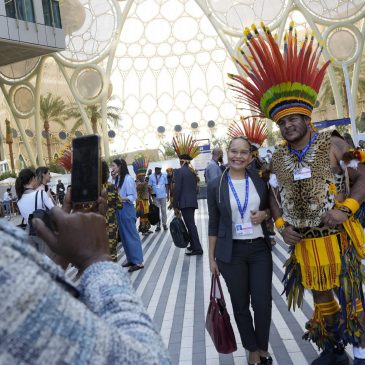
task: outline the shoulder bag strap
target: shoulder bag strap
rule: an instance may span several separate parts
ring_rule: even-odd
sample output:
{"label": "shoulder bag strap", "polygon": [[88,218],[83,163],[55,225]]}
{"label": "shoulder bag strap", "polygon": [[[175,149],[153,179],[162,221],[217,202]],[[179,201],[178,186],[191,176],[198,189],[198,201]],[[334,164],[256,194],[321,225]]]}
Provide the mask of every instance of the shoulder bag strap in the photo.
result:
{"label": "shoulder bag strap", "polygon": [[46,208],[44,204],[43,191],[42,189],[41,191],[41,196],[42,208],[45,209]]}
{"label": "shoulder bag strap", "polygon": [[212,275],[211,282],[210,298],[211,301],[214,298],[215,294],[215,275]]}
{"label": "shoulder bag strap", "polygon": [[220,277],[216,276],[216,281],[218,285],[219,290],[221,298],[221,301],[225,307],[225,302],[222,288],[220,282],[219,278]]}
{"label": "shoulder bag strap", "polygon": [[37,210],[37,206],[38,192],[40,191],[37,191],[35,197],[35,209],[33,210]]}

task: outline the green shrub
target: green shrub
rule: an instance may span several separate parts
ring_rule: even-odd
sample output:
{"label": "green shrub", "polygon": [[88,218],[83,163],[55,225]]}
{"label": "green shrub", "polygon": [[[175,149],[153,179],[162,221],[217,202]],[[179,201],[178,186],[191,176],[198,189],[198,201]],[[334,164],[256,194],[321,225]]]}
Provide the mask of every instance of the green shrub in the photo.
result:
{"label": "green shrub", "polygon": [[50,172],[62,174],[66,174],[66,173],[65,169],[61,166],[54,162],[53,162],[51,163],[50,163],[48,167],[49,167]]}
{"label": "green shrub", "polygon": [[0,181],[6,179],[10,177],[16,178],[17,176],[17,174],[16,173],[11,171],[6,171],[8,172],[5,172],[1,174],[0,175]]}

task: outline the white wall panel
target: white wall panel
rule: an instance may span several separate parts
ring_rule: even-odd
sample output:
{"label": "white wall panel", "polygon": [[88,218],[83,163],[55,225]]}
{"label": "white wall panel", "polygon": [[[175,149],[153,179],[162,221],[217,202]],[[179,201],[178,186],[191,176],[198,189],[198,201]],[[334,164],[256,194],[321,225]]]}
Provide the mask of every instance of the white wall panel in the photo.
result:
{"label": "white wall panel", "polygon": [[5,4],[5,0],[0,0],[0,15],[6,15]]}
{"label": "white wall panel", "polygon": [[38,44],[38,40],[37,33],[36,24],[31,22],[19,21],[19,37],[20,41],[28,43],[37,44]]}
{"label": "white wall panel", "polygon": [[9,34],[9,39],[19,41],[19,31],[17,21],[16,19],[8,18],[7,18]]}
{"label": "white wall panel", "polygon": [[0,16],[0,38],[7,39],[9,39],[9,34],[8,27],[7,18],[3,16]]}

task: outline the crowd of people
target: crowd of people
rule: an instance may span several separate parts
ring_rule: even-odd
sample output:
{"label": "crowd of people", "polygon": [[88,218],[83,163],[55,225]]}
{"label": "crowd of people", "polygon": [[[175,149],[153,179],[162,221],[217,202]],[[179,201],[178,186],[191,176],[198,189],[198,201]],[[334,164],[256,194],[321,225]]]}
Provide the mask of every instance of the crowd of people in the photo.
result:
{"label": "crowd of people", "polygon": [[[297,40],[290,25],[283,57],[269,30],[265,28],[265,39],[257,32],[246,31],[248,41],[256,40],[255,47],[265,47],[265,52],[257,52],[256,60],[261,66],[256,68],[250,61],[251,69],[237,62],[247,74],[249,81],[237,75],[228,75],[236,82],[230,86],[258,115],[271,119],[279,129],[284,142],[261,159],[258,152],[266,137],[264,123],[255,119],[241,119],[241,126],[235,122],[229,129],[226,165],[223,160],[223,148],[215,148],[205,171],[209,219],[208,226],[208,253],[210,270],[213,275],[222,275],[228,289],[242,345],[248,352],[248,365],[270,365],[274,361],[268,350],[272,307],[272,278],[273,270],[272,249],[273,223],[279,236],[289,247],[283,282],[289,310],[302,306],[305,288],[312,291],[315,311],[306,325],[303,337],[317,345],[321,352],[311,365],[349,365],[346,345],[353,344],[354,365],[365,365],[365,326],[362,260],[365,256],[364,212],[365,190],[365,151],[350,144],[335,131],[318,132],[312,124],[311,115],[328,62],[319,68],[313,66],[321,53],[304,42],[300,51],[307,56],[294,61],[289,57],[297,51]],[[0,364],[55,364],[170,364],[169,355],[160,337],[126,275],[145,268],[141,237],[152,234],[152,224],[159,235],[168,230],[166,209],[171,208],[185,222],[190,243],[185,252],[186,256],[201,256],[204,252],[195,222],[199,177],[190,162],[199,154],[199,148],[194,138],[179,135],[173,139],[173,145],[180,162],[180,168],[162,172],[162,165],[156,165],[154,172],[147,170],[149,162],[146,158],[137,158],[132,165],[137,178],[131,178],[125,159],[114,159],[109,167],[105,160],[102,164],[102,194],[97,203],[83,212],[72,207],[70,193],[59,180],[56,201],[48,188],[51,176],[48,167],[21,170],[15,184],[19,210],[26,224],[24,232],[0,221],[0,334]],[[66,279],[64,271],[70,264],[78,269],[79,286],[75,286]],[[119,266],[117,244],[120,240],[127,259]],[[4,195],[4,206],[11,199],[8,190]],[[157,210],[157,216],[150,215],[153,205]]]}

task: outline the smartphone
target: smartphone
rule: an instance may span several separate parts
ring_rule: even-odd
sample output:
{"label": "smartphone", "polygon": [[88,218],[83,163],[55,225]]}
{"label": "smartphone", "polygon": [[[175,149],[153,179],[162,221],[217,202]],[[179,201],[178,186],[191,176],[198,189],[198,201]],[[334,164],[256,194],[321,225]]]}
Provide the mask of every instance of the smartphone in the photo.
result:
{"label": "smartphone", "polygon": [[101,162],[100,141],[100,137],[96,135],[88,135],[73,139],[72,146],[72,159],[71,184],[71,199],[74,204],[95,202],[99,198],[101,190]]}

